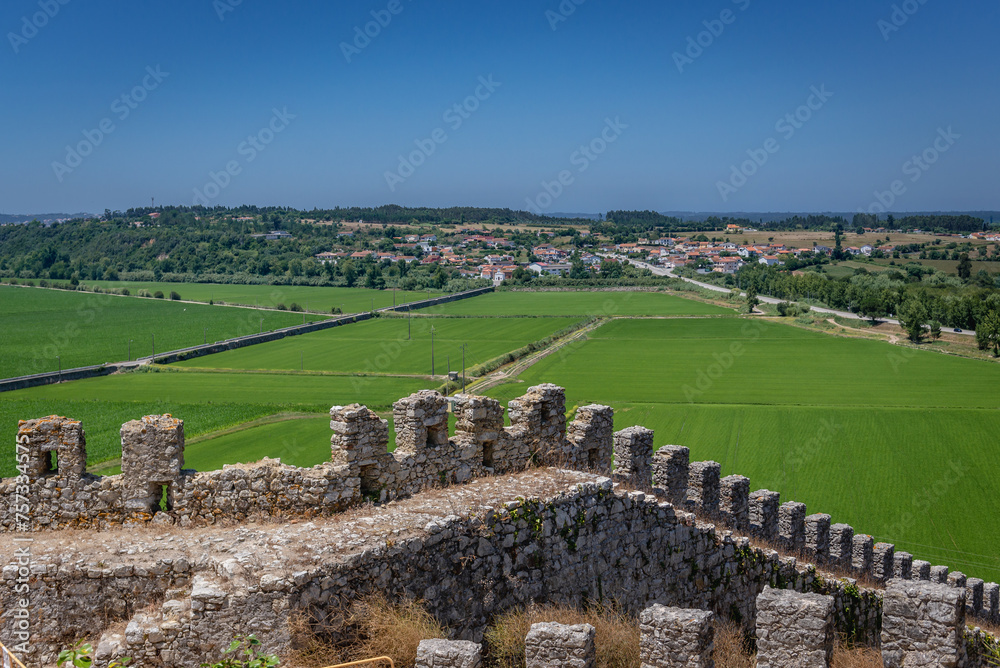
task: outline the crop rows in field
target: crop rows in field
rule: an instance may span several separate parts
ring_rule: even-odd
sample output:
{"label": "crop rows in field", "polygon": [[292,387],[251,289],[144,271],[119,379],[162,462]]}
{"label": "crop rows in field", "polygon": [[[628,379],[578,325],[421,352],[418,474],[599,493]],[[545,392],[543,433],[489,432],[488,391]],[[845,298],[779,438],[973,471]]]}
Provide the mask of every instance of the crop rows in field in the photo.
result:
{"label": "crop rows in field", "polygon": [[735,310],[659,292],[599,291],[573,292],[561,291],[539,292],[504,291],[491,293],[471,299],[430,307],[422,312],[455,315],[501,316],[506,315],[563,316],[676,316],[699,315],[735,315]]}
{"label": "crop rows in field", "polygon": [[34,288],[0,286],[0,328],[4,338],[0,353],[0,377],[5,378],[70,368],[122,361],[150,355],[154,350],[162,352],[280,328],[320,319],[314,315],[191,304],[161,300]]}
{"label": "crop rows in field", "polygon": [[426,300],[441,296],[440,292],[390,290],[373,290],[361,288],[306,286],[257,285],[116,281],[90,281],[87,285],[98,285],[102,287],[127,288],[134,296],[141,288],[153,293],[159,291],[167,295],[174,290],[185,300],[207,302],[211,301],[263,308],[277,308],[280,303],[290,307],[294,303],[305,309],[316,312],[331,313],[333,308],[339,308],[344,313],[359,313],[403,303]]}
{"label": "crop rows in field", "polygon": [[471,367],[540,339],[579,322],[579,318],[435,318],[413,317],[409,318],[382,318],[294,337],[181,362],[178,366],[188,368],[313,370],[322,371],[407,374],[431,374],[431,349],[433,328],[434,372],[440,375],[449,369],[461,371],[464,345],[466,366]]}

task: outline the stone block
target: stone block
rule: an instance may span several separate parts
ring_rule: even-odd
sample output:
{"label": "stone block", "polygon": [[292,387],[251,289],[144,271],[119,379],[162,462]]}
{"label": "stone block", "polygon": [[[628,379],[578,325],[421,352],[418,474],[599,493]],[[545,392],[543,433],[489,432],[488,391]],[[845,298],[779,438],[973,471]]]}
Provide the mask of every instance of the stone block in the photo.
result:
{"label": "stone block", "polygon": [[714,614],[708,611],[667,607],[660,605],[652,605],[640,614],[640,659],[642,668],[714,668],[713,654],[714,644]]}
{"label": "stone block", "polygon": [[757,668],[828,667],[832,659],[835,636],[834,601],[832,597],[766,587],[757,598],[757,612],[756,631],[758,651]]}
{"label": "stone block", "polygon": [[482,668],[481,646],[469,641],[453,641],[438,639],[421,640],[418,646],[415,668]]}
{"label": "stone block", "polygon": [[779,528],[779,512],[780,494],[767,490],[758,490],[750,494],[750,504],[749,511],[750,531],[755,535],[766,540],[777,540]]}
{"label": "stone block", "polygon": [[595,628],[589,624],[567,625],[546,622],[533,624],[526,637],[525,642],[526,668],[596,668]]}
{"label": "stone block", "polygon": [[798,502],[787,502],[779,505],[779,539],[784,548],[796,552],[802,551],[805,546],[805,527],[806,505]]}
{"label": "stone block", "polygon": [[745,533],[749,527],[749,501],[750,483],[749,478],[739,475],[734,475],[723,478],[720,482],[720,502],[719,513],[723,521],[736,532]]}
{"label": "stone block", "polygon": [[894,577],[894,545],[888,543],[880,542],[873,545],[873,557],[871,575],[876,582],[883,584]]}
{"label": "stone block", "polygon": [[665,445],[656,450],[652,463],[652,473],[654,486],[663,490],[670,502],[675,505],[684,505],[686,498],[689,474],[689,449],[683,446]]}
{"label": "stone block", "polygon": [[895,552],[893,556],[893,573],[892,577],[896,579],[904,579],[908,580],[912,577],[914,561],[912,555],[906,552]]}
{"label": "stone block", "polygon": [[964,657],[964,633],[966,614],[967,590],[938,583],[895,579],[888,582],[883,599],[882,654],[885,668],[903,668],[909,666],[933,666],[941,668],[957,668]]}
{"label": "stone block", "polygon": [[853,536],[851,564],[852,568],[860,574],[870,574],[872,570],[873,557],[874,551],[874,540],[872,536],[865,534],[857,534]]}
{"label": "stone block", "polygon": [[846,524],[838,523],[830,526],[830,546],[829,550],[831,563],[846,568],[851,566],[852,561],[854,530],[852,526]]}
{"label": "stone block", "polygon": [[814,514],[805,517],[805,548],[807,553],[815,558],[819,564],[828,562],[830,551],[830,538],[831,516],[827,514]]}
{"label": "stone block", "polygon": [[651,490],[652,484],[652,464],[654,431],[642,427],[630,427],[614,434],[614,441],[615,479],[633,486],[641,490]]}
{"label": "stone block", "polygon": [[720,483],[721,465],[713,461],[703,461],[690,464],[687,494],[687,502],[692,505],[694,509],[710,517],[715,516],[718,512],[720,500]]}

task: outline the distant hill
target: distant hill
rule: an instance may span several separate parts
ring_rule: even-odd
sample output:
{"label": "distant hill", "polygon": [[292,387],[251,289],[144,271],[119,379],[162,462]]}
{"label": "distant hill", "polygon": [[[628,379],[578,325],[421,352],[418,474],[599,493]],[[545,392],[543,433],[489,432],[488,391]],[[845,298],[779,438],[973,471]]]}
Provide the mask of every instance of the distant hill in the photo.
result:
{"label": "distant hill", "polygon": [[0,214],[0,224],[21,224],[30,222],[34,220],[44,223],[53,223],[59,221],[81,218],[91,218],[95,217],[93,214],[81,212],[72,214],[60,213],[32,214]]}
{"label": "distant hill", "polygon": [[[770,223],[782,221],[795,217],[805,218],[810,216],[821,215],[832,217],[839,216],[851,221],[856,212],[818,212],[814,211],[806,212],[707,212],[663,211],[662,215],[674,217],[686,222],[701,222],[713,217],[721,219],[727,218],[734,219],[746,219],[757,222]],[[896,219],[914,216],[965,215],[983,219],[988,222],[995,221],[1000,222],[1000,211],[963,211],[959,212],[951,211],[901,211],[892,213]],[[881,215],[880,219],[885,220],[886,215]]]}

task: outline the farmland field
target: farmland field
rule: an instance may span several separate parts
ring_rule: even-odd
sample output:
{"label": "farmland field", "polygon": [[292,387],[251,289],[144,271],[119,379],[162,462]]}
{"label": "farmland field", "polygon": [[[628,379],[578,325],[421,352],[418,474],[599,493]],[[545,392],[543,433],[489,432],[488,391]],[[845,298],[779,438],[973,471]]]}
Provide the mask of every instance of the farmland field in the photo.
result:
{"label": "farmland field", "polygon": [[145,289],[153,293],[160,291],[166,294],[175,290],[183,300],[208,302],[212,300],[229,304],[275,308],[282,303],[290,307],[294,302],[310,311],[330,313],[334,307],[341,308],[344,313],[356,313],[389,306],[439,297],[443,294],[439,292],[415,291],[373,290],[362,288],[353,288],[305,286],[255,285],[185,283],[110,281],[88,281],[87,285],[98,285],[102,287],[128,288],[134,296],[139,289]]}
{"label": "farmland field", "polygon": [[[451,370],[462,370],[462,345],[467,344],[465,363],[469,367],[548,336],[578,322],[580,318],[566,317],[542,318],[383,318],[287,338],[281,340],[189,360],[177,365],[185,368],[315,370],[347,372],[431,374],[431,328],[434,328],[435,373],[442,374],[447,370],[449,356]],[[406,339],[411,329],[413,338]]]}
{"label": "farmland field", "polygon": [[737,473],[751,477],[752,489],[768,488],[781,492],[783,500],[804,501],[812,512],[824,512],[913,554],[983,578],[1000,578],[1000,560],[993,531],[985,528],[1000,500],[1000,481],[995,474],[997,438],[1000,428],[1000,365],[896,347],[881,342],[837,338],[776,323],[758,323],[742,319],[703,320],[617,320],[598,329],[570,352],[548,356],[512,382],[487,392],[504,401],[524,393],[527,386],[547,381],[566,386],[568,407],[597,402],[616,408],[615,429],[639,424],[656,430],[656,446],[668,443],[691,447],[693,461],[711,459],[722,463],[724,475]]}
{"label": "farmland field", "polygon": [[542,316],[577,315],[581,316],[594,315],[676,316],[689,315],[734,315],[734,310],[658,292],[600,291],[576,292],[520,292],[506,291],[486,294],[475,298],[441,305],[426,309],[421,312],[454,315],[529,315]]}
{"label": "farmland field", "polygon": [[[31,288],[0,286],[0,329],[3,333],[3,345],[0,349],[0,377],[4,378],[57,370],[59,363],[63,369],[127,360],[130,351],[133,359],[151,354],[155,336],[156,350],[161,352],[257,332],[262,328],[266,331],[303,323],[303,314],[186,304],[164,300]],[[322,319],[308,314],[307,321]]]}

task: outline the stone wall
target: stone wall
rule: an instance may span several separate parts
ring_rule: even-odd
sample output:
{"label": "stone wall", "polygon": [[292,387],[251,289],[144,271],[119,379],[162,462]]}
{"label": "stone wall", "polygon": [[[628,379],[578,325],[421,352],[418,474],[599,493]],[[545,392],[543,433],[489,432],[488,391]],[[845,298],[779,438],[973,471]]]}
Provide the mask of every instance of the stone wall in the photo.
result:
{"label": "stone wall", "polygon": [[[503,407],[491,398],[460,395],[454,399],[456,433],[448,436],[448,400],[434,392],[421,391],[394,404],[397,449],[387,453],[388,422],[362,405],[331,408],[331,461],[306,470],[272,460],[205,473],[183,470],[183,422],[169,416],[151,416],[123,425],[123,475],[102,477],[85,474],[85,436],[80,422],[54,416],[20,423],[18,437],[19,478],[0,482],[0,523],[7,532],[32,532],[38,542],[50,533],[60,546],[25,572],[18,565],[5,567],[0,588],[0,610],[15,610],[21,578],[30,576],[38,657],[50,657],[102,617],[107,655],[120,651],[152,664],[187,665],[204,659],[238,633],[256,631],[273,648],[287,649],[289,614],[304,614],[320,632],[340,631],[342,604],[378,590],[393,598],[420,598],[457,637],[478,641],[492,614],[539,600],[575,605],[613,600],[637,614],[651,603],[706,610],[754,628],[758,596],[766,586],[830,596],[837,630],[873,644],[880,640],[881,593],[823,572],[824,565],[836,565],[879,584],[890,577],[937,581],[960,594],[968,614],[996,620],[1000,587],[913,558],[821,514],[807,515],[804,504],[782,503],[778,492],[751,490],[748,478],[724,477],[715,462],[690,462],[688,449],[669,445],[652,454],[653,432],[638,427],[612,434],[612,412],[605,406],[585,406],[567,426],[563,389],[541,384],[510,404],[511,427],[503,426]],[[509,484],[489,475],[528,470],[537,462],[609,473],[611,452],[624,487],[615,491],[611,479],[545,468],[539,484],[473,509],[467,494]],[[226,548],[231,557],[207,560],[199,553],[217,541],[241,543],[250,534],[237,524],[264,518],[308,520],[308,531],[291,539],[278,522],[256,546]],[[129,558],[89,557],[84,536],[140,546],[117,550]],[[373,508],[340,533],[340,512],[367,500],[397,502]],[[153,531],[179,525],[164,543],[149,542],[134,530]],[[744,532],[773,541],[798,557],[754,546]],[[454,484],[435,503],[421,505],[419,491]],[[0,618],[0,641],[15,640],[15,617]],[[268,567],[259,562],[291,545],[297,549]],[[62,529],[103,528],[108,533],[67,536]],[[371,532],[385,516],[394,518],[391,532]],[[312,555],[298,571],[285,566],[303,553]],[[404,517],[396,515],[400,503],[420,507]],[[154,558],[169,544],[172,556]]]}
{"label": "stone wall", "polygon": [[[225,521],[237,523],[256,516],[320,516],[340,512],[365,500],[384,501],[439,486],[465,482],[479,476],[520,471],[533,464],[569,462],[573,468],[590,468],[610,474],[613,414],[609,407],[586,406],[566,429],[564,389],[550,384],[529,388],[527,395],[511,402],[511,427],[504,427],[502,404],[491,398],[461,395],[453,399],[458,421],[454,437],[448,436],[448,399],[433,391],[422,391],[396,402],[393,409],[397,448],[388,453],[388,422],[361,404],[331,407],[331,461],[311,468],[294,468],[269,459],[253,465],[225,466],[222,471],[200,472],[184,469],[184,422],[170,416],[148,416],[122,425],[122,475],[101,477],[85,474],[86,446],[81,422],[56,416],[20,422],[18,436],[21,477],[0,481],[0,528],[4,531],[36,531],[63,528],[107,528],[126,523],[175,523],[188,527]],[[18,521],[18,508],[31,508],[30,521]],[[25,491],[19,504],[17,490]]]}

